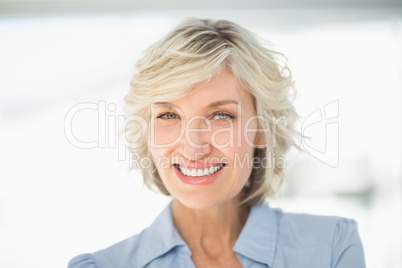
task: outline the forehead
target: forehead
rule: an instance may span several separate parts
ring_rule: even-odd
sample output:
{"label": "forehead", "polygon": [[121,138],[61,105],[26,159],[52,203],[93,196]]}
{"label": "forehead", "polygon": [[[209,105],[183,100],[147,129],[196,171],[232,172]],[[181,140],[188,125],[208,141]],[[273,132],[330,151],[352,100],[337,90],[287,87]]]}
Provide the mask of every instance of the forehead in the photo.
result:
{"label": "forehead", "polygon": [[242,106],[246,105],[247,106],[253,104],[252,95],[239,84],[233,74],[228,71],[223,71],[215,76],[209,81],[197,84],[190,90],[188,94],[183,97],[177,99],[169,102],[175,106],[191,105],[192,108],[203,107],[212,108],[225,105],[241,103]]}

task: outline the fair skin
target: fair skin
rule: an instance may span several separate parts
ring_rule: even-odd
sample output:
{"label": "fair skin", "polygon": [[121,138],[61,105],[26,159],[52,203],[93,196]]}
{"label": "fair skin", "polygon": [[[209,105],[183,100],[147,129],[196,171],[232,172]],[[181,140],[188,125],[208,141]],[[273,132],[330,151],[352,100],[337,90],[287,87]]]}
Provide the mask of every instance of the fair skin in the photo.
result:
{"label": "fair skin", "polygon": [[[232,249],[239,236],[248,216],[249,211],[248,207],[238,205],[243,189],[252,171],[252,159],[255,145],[262,144],[256,131],[244,131],[246,125],[248,129],[258,129],[252,95],[238,84],[234,76],[228,71],[223,71],[208,83],[197,86],[186,96],[172,101],[155,104],[151,121],[152,143],[150,150],[155,164],[160,158],[169,159],[169,167],[156,166],[165,186],[173,197],[172,208],[173,220],[178,231],[191,250],[194,264],[198,267],[242,267]],[[194,169],[219,165],[224,165],[220,171],[211,179],[204,183],[197,183],[208,177],[193,177],[185,174],[185,168]],[[183,167],[184,176],[179,173]],[[183,128],[185,135],[180,135]],[[193,179],[187,182],[187,178]]]}

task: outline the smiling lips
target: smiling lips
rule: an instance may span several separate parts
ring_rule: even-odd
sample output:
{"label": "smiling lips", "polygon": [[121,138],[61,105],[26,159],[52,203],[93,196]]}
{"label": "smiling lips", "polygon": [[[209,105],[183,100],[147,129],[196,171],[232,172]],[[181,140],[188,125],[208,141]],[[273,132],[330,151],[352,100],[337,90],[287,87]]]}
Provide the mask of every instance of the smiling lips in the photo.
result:
{"label": "smiling lips", "polygon": [[219,171],[221,169],[226,165],[222,163],[217,163],[219,164],[206,166],[203,168],[200,164],[196,167],[187,166],[187,167],[177,164],[173,165],[184,175],[187,176],[196,177],[200,177],[212,175]]}
{"label": "smiling lips", "polygon": [[199,185],[206,185],[212,183],[219,177],[223,170],[226,164],[220,163],[193,163],[195,164],[184,165],[178,164],[174,164],[174,169],[177,175],[182,182],[186,184]]}

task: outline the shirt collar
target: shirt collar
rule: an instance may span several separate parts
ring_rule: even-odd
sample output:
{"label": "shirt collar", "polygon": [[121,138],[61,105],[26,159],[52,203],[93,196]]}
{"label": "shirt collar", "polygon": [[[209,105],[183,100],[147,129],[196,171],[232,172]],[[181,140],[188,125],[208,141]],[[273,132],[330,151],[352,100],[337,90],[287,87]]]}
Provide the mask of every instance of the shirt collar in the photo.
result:
{"label": "shirt collar", "polygon": [[182,248],[186,253],[191,254],[188,248],[185,243],[182,239],[174,225],[171,210],[171,202],[164,210],[163,210],[152,224],[151,226],[150,226],[142,232],[141,246],[139,249],[139,254],[141,260],[140,267],[144,266],[153,260],[165,254],[177,246],[186,246]]}
{"label": "shirt collar", "polygon": [[[277,232],[278,228],[277,223],[276,216],[272,209],[267,204],[259,204],[251,207],[249,216],[243,229],[233,249],[237,253],[258,262],[266,264],[271,268],[273,263],[277,239]],[[144,266],[151,261],[165,254],[179,245],[185,254],[192,255],[188,247],[181,237],[174,225],[171,210],[171,202],[160,214],[156,219],[151,226],[144,230],[142,234],[141,245],[138,252],[141,260],[140,267]]]}
{"label": "shirt collar", "polygon": [[272,267],[273,263],[277,239],[278,223],[277,225],[276,215],[270,207],[266,204],[258,204],[251,207],[250,213],[245,225],[233,249],[237,253],[254,260]]}

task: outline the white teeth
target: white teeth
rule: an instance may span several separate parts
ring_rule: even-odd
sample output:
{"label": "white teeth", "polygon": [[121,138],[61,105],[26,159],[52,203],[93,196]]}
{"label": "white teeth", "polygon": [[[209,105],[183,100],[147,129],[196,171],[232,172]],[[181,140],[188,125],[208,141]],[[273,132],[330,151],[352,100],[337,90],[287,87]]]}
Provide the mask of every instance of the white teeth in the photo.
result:
{"label": "white teeth", "polygon": [[211,174],[215,173],[213,172],[215,171],[213,166],[212,165],[209,169],[209,173]]}
{"label": "white teeth", "polygon": [[192,169],[179,166],[178,167],[182,174],[187,175],[185,176],[199,177],[211,175],[215,173],[222,168],[223,168],[224,164],[219,164],[219,165],[208,167],[210,168],[198,169]]}

